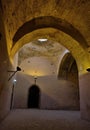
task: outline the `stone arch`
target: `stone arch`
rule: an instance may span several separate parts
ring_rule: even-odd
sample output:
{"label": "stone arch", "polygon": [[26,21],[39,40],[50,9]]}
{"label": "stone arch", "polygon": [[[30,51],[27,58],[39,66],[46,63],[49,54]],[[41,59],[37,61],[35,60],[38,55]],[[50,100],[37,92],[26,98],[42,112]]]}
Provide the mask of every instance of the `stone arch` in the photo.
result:
{"label": "stone arch", "polygon": [[47,28],[49,27],[54,28],[60,30],[65,33],[69,35],[74,39],[79,42],[82,46],[86,47],[87,46],[87,42],[86,41],[80,32],[71,24],[63,19],[57,18],[58,17],[48,16],[45,16],[41,17],[35,18],[25,23],[18,29],[13,38],[13,45],[22,37],[28,33],[29,33],[35,30],[42,28]]}
{"label": "stone arch", "polygon": [[[87,46],[87,44],[84,38],[78,30],[76,29],[69,23],[64,20],[50,16],[44,16],[46,17],[41,17],[37,18],[25,23],[25,24],[20,27],[16,33],[13,38],[13,45],[11,50],[10,57],[11,63],[13,58],[13,57],[18,50],[25,44],[33,40],[34,40],[39,37],[44,37],[44,36],[48,38],[49,39],[53,39],[53,40],[58,42],[65,46],[69,51],[71,51],[73,56],[77,62],[78,67],[80,71],[81,71],[86,72],[86,67],[87,69],[90,65],[89,60],[89,56],[85,49]],[[81,59],[83,58],[84,60]],[[87,61],[87,65],[86,63]],[[79,72],[81,73],[83,72]]]}
{"label": "stone arch", "polygon": [[71,54],[72,53],[66,53],[63,57],[61,61],[58,73],[58,79],[63,79],[71,81],[77,84],[78,86],[78,71],[77,64],[75,60]]}
{"label": "stone arch", "polygon": [[[84,75],[82,77],[84,77],[85,72],[86,74],[86,70],[89,66],[90,68],[90,61],[89,63],[90,59],[89,54],[87,52],[87,43],[83,36],[79,32],[76,28],[73,33],[73,31],[70,31],[74,28],[71,24],[71,27],[70,27],[66,24],[65,29],[66,29],[66,32],[61,29],[63,28],[58,28],[54,26],[49,26],[52,25],[51,24],[50,20],[49,23],[50,25],[46,26],[45,27],[43,23],[42,25],[42,27],[39,23],[35,22],[37,18],[36,18],[34,22],[37,26],[36,25],[34,29],[31,28],[31,32],[30,29],[26,28],[29,30],[26,34],[25,32],[21,34],[21,30],[24,31],[24,30],[21,26],[20,28],[16,33],[14,37],[13,38],[13,44],[10,55],[11,61],[13,57],[20,47],[27,43],[28,42],[29,42],[33,39],[47,35],[49,35],[46,37],[50,36],[48,37],[57,41],[66,47],[71,52],[73,57],[74,57],[78,67],[78,71],[80,75]],[[84,106],[86,102],[86,106],[87,105],[86,101],[87,103],[86,97],[84,97],[82,96],[84,92],[85,88],[83,84],[84,84],[85,79],[86,79],[87,83],[88,82],[88,78],[85,78],[87,77],[81,79],[81,77],[78,78],[80,78],[79,84],[81,88],[83,86],[82,92],[80,89],[81,100],[80,98],[81,101],[82,115],[84,118],[88,118],[90,117],[88,116],[87,115],[89,111],[89,110],[84,107]],[[56,29],[58,33],[54,33],[54,30],[49,33],[50,29],[51,28]],[[47,29],[48,27],[48,32],[42,31],[40,32],[41,29]],[[62,31],[65,37],[62,37],[61,33]],[[87,88],[89,88],[89,85],[87,85]],[[46,22],[45,26],[47,24],[47,20]],[[77,35],[75,36],[73,38],[73,35]],[[27,24],[26,22],[24,25]],[[41,20],[43,21],[42,23],[45,21]],[[69,29],[67,28],[69,27],[70,28]],[[54,37],[54,38],[51,37],[55,36]],[[64,24],[63,22],[62,25]],[[69,34],[71,33],[72,35]],[[20,36],[17,35],[19,35],[20,33]],[[85,111],[83,110],[86,109]],[[57,25],[59,25],[58,23]],[[38,37],[37,35],[38,33]],[[82,101],[83,99],[83,103]],[[68,30],[68,33],[67,31]],[[85,114],[85,117],[84,116]]]}
{"label": "stone arch", "polygon": [[77,64],[74,58],[71,53],[70,54],[69,52],[65,54],[62,58],[59,68],[58,75],[58,77],[59,81],[60,79],[64,80],[68,80],[68,81],[73,83],[74,84],[75,84],[74,88],[75,94],[77,98],[78,107],[76,108],[80,109],[80,96],[79,81],[79,76],[78,71]]}

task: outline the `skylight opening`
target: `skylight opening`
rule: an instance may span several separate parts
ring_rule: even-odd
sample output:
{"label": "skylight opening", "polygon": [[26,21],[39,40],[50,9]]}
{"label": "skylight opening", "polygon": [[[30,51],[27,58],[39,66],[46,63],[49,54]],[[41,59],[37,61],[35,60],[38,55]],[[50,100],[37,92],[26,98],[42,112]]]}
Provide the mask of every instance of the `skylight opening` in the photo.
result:
{"label": "skylight opening", "polygon": [[45,42],[49,39],[43,38],[38,39],[39,42]]}

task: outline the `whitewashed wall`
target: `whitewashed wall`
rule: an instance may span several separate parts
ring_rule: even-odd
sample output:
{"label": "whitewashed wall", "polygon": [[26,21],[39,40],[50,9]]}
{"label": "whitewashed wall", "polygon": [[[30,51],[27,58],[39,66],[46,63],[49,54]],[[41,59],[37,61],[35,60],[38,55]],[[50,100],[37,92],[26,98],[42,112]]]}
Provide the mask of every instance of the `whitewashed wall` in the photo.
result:
{"label": "whitewashed wall", "polygon": [[[45,76],[43,77],[38,77],[37,80],[37,84],[39,87],[41,92],[40,99],[40,108],[43,109],[77,109],[79,108],[78,91],[78,87],[73,84],[72,82],[63,80],[58,80],[57,77],[53,76]],[[27,108],[28,91],[29,87],[33,84],[34,84],[34,77],[31,77],[27,75],[19,74],[18,72],[17,79],[18,79],[16,85],[15,83],[14,97],[13,108]]]}

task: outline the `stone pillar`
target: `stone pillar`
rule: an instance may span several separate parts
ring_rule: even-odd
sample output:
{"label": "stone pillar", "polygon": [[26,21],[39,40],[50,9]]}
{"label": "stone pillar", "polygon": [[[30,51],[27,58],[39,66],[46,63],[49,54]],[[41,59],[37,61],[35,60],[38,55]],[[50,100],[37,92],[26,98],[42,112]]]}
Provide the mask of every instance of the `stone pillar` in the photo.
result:
{"label": "stone pillar", "polygon": [[80,94],[80,105],[81,117],[82,119],[86,119],[86,120],[90,121],[90,72],[87,72],[87,73],[80,76],[79,80]]}
{"label": "stone pillar", "polygon": [[10,102],[11,94],[10,96],[11,92],[11,90],[10,86],[11,88],[10,82],[8,82],[8,78],[9,76],[7,71],[8,69],[8,67],[10,63],[7,50],[6,38],[4,24],[1,12],[1,9],[0,11],[0,121],[7,115],[10,110]]}

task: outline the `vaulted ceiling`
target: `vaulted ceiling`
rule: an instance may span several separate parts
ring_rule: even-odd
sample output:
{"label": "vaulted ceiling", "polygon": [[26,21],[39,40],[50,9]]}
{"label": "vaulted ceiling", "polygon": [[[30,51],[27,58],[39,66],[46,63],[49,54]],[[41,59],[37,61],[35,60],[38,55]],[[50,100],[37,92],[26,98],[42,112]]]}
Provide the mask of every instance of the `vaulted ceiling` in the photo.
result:
{"label": "vaulted ceiling", "polygon": [[[18,50],[25,44],[34,41],[36,44],[36,40],[37,42],[39,38],[46,38],[50,41],[56,42],[61,44],[67,48],[76,60],[78,67],[80,71],[85,70],[86,70],[86,68],[90,66],[90,61],[89,63],[90,57],[89,53],[90,51],[90,0],[39,0],[17,0],[19,1],[13,0],[0,0],[0,5],[3,19],[5,28],[6,38],[8,50],[8,52],[11,58],[13,58],[13,57]],[[52,50],[48,49],[51,53],[52,55]],[[41,53],[42,52],[38,53],[41,54]],[[50,47],[49,45],[48,48]]]}
{"label": "vaulted ceiling", "polygon": [[[36,75],[36,71],[37,73],[38,77],[39,76],[43,75],[41,76],[50,75],[57,75],[60,62],[64,55],[69,52],[67,49],[58,43],[53,41],[51,41],[47,39],[40,39],[33,41],[30,43],[28,43],[19,49],[18,53],[16,53],[16,57],[18,57],[17,60],[18,58],[18,63],[17,63],[22,69],[24,73],[31,75]],[[66,63],[69,64],[69,63],[70,62]]]}
{"label": "vaulted ceiling", "polygon": [[[13,39],[15,34],[20,27],[25,23],[31,20],[39,17],[50,16],[58,18],[63,19],[63,23],[62,24],[66,23],[64,22],[66,21],[72,25],[72,26],[68,28],[70,28],[74,27],[83,35],[86,40],[88,46],[89,46],[90,40],[90,35],[89,37],[90,31],[90,14],[89,16],[90,10],[90,1],[88,0],[75,0],[77,1],[71,0],[68,1],[64,0],[44,0],[17,0],[19,1],[13,0],[1,0],[2,4],[1,6],[6,26],[9,33],[11,39]],[[32,26],[36,26],[34,23],[36,22],[34,21],[33,20]],[[43,21],[44,23],[49,22],[47,21]],[[66,26],[68,26],[67,24]]]}

